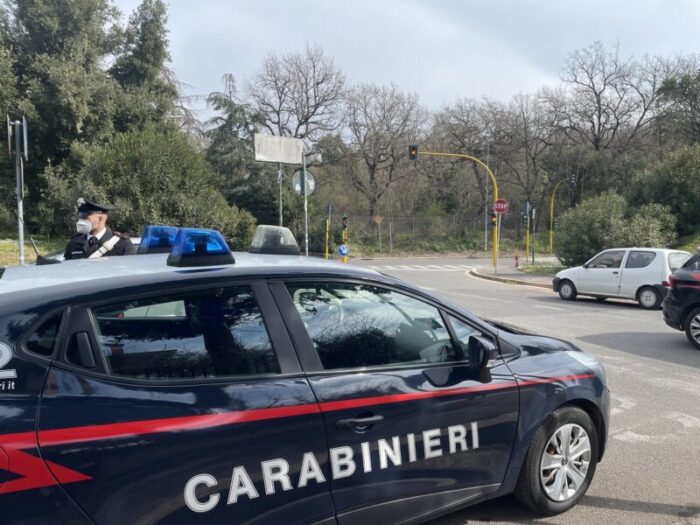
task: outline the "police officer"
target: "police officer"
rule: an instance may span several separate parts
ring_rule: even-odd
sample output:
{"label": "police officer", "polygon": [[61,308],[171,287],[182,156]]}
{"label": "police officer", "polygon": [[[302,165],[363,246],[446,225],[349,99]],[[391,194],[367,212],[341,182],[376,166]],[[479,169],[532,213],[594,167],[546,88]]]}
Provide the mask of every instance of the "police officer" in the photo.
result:
{"label": "police officer", "polygon": [[76,223],[77,234],[72,237],[69,241],[64,254],[65,259],[98,258],[105,256],[128,255],[136,253],[135,248],[128,236],[113,231],[106,225],[107,215],[111,208],[106,206],[93,203],[80,197],[78,201],[78,219]]}

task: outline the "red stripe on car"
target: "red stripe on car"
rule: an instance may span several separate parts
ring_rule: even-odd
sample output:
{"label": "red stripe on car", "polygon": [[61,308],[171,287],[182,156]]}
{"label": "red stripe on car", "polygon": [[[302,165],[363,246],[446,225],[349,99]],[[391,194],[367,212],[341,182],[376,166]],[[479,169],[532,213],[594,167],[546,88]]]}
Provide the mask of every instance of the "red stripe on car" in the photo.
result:
{"label": "red stripe on car", "polygon": [[458,388],[340,400],[289,406],[246,410],[241,411],[103,424],[47,430],[0,435],[0,447],[8,456],[10,472],[21,477],[0,484],[0,494],[8,493],[87,480],[92,477],[53,462],[43,460],[39,457],[26,451],[30,449],[37,454],[37,438],[39,446],[46,447],[111,439],[116,439],[168,432],[183,432],[244,423],[365,407],[468,394],[541,384],[545,384],[594,378],[594,373],[546,378],[518,379],[511,381]]}

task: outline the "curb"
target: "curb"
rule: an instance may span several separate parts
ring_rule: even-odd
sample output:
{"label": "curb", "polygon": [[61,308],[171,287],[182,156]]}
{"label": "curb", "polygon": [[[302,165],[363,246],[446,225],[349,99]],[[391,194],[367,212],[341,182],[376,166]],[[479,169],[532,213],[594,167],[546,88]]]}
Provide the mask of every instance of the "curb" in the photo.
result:
{"label": "curb", "polygon": [[514,279],[510,278],[500,277],[496,275],[487,275],[480,273],[477,270],[473,269],[468,272],[472,276],[486,280],[487,280],[509,284],[532,286],[543,288],[551,290],[552,288],[551,284]]}

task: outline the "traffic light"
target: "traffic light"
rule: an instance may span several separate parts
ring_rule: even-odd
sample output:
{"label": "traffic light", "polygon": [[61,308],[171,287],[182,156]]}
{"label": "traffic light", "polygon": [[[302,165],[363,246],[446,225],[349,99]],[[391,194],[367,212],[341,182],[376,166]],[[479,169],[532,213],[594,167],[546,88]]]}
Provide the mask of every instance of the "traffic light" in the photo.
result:
{"label": "traffic light", "polygon": [[493,210],[490,214],[492,226],[494,226],[494,228],[497,224],[497,213],[494,211]]}
{"label": "traffic light", "polygon": [[554,229],[555,231],[558,230],[558,217],[554,217],[553,224],[554,222]]}
{"label": "traffic light", "polygon": [[524,228],[527,228],[528,226],[528,218],[527,214],[523,213],[521,214],[522,224]]}
{"label": "traffic light", "polygon": [[348,229],[348,219],[347,215],[343,215],[341,219],[342,231],[342,235],[341,239],[343,244],[347,244],[349,236]]}
{"label": "traffic light", "polygon": [[418,146],[416,145],[409,145],[408,150],[409,161],[410,160],[417,160],[418,156]]}

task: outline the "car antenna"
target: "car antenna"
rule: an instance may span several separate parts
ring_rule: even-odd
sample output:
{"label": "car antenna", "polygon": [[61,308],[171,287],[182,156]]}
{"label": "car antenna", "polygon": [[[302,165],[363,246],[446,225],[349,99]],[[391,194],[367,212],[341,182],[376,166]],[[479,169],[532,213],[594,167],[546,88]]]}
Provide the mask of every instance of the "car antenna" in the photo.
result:
{"label": "car antenna", "polygon": [[34,251],[36,255],[36,265],[59,264],[61,261],[47,257],[41,255],[34,240],[30,234],[29,238]]}

